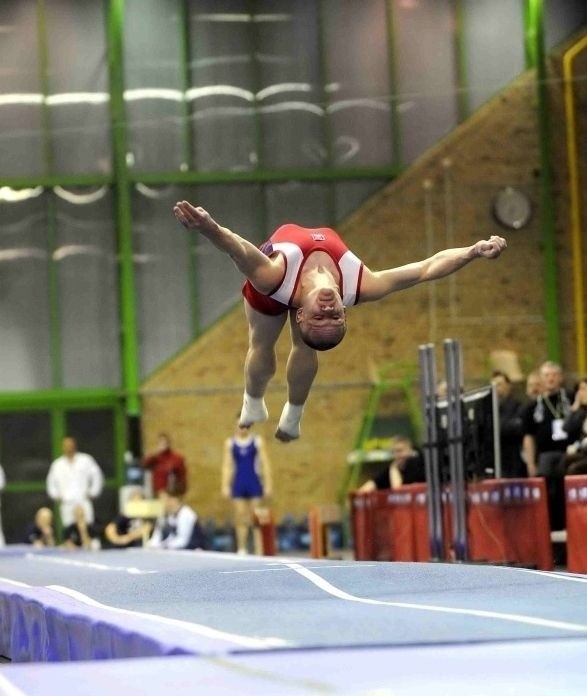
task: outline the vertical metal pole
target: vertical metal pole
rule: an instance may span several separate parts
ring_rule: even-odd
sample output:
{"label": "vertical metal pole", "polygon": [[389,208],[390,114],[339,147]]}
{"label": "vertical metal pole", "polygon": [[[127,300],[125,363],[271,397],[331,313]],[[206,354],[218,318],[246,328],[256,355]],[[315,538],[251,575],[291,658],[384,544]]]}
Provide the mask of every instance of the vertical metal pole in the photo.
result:
{"label": "vertical metal pole", "polygon": [[456,560],[463,561],[467,560],[466,507],[465,479],[463,449],[463,432],[461,398],[462,388],[462,368],[460,346],[459,342],[451,339],[445,339],[444,348],[447,380],[448,418],[448,431],[453,518],[453,538],[454,552]]}
{"label": "vertical metal pole", "polygon": [[492,397],[492,414],[493,428],[494,458],[494,477],[499,480],[502,476],[502,465],[501,456],[500,433],[499,406],[499,401],[496,386],[493,382],[491,385]]}
{"label": "vertical metal pole", "polygon": [[424,427],[423,446],[427,486],[428,523],[431,560],[441,560],[443,556],[443,535],[441,493],[440,482],[435,390],[436,386],[436,369],[434,349],[433,343],[419,346],[420,384]]}
{"label": "vertical metal pole", "polygon": [[[423,183],[424,201],[424,222],[426,242],[426,253],[428,257],[434,255],[434,222],[432,198],[433,196],[433,181],[430,179],[425,179]],[[428,338],[430,342],[435,342],[437,333],[437,283],[428,283],[428,298],[429,330]]]}

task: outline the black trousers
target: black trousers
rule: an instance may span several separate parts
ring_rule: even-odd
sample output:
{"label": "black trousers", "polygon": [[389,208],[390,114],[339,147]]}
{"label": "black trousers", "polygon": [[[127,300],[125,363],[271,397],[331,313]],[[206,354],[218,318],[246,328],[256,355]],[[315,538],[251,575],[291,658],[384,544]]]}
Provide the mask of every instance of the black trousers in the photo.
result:
{"label": "black trousers", "polygon": [[564,480],[566,466],[564,459],[564,452],[558,451],[542,452],[538,455],[537,466],[537,475],[546,479],[546,484],[548,499],[548,505],[551,531],[562,530],[566,528],[566,508],[565,503]]}

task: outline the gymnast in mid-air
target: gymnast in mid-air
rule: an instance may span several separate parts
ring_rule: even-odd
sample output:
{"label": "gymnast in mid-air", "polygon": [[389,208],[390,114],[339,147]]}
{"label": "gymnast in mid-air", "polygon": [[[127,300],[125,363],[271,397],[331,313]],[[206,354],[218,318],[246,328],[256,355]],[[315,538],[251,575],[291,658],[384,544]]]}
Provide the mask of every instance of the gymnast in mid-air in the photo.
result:
{"label": "gymnast in mid-air", "polygon": [[267,386],[276,369],[275,345],[289,315],[291,346],[286,370],[287,396],[275,434],[276,439],[286,442],[299,438],[302,413],[318,368],[317,352],[332,349],[340,343],[346,332],[346,308],[361,303],[372,302],[425,281],[435,280],[453,273],[477,258],[495,259],[506,247],[506,240],[496,235],[467,247],[443,250],[426,259],[395,268],[377,271],[370,270],[347,247],[334,230],[327,228],[306,228],[293,224],[286,224],[278,228],[265,243],[258,247],[215,221],[206,210],[181,200],[174,207],[174,215],[184,227],[195,230],[221,251],[229,255],[246,279],[243,288],[245,312],[249,327],[249,344],[245,362],[245,387],[239,424],[246,427],[269,418],[264,398]]}

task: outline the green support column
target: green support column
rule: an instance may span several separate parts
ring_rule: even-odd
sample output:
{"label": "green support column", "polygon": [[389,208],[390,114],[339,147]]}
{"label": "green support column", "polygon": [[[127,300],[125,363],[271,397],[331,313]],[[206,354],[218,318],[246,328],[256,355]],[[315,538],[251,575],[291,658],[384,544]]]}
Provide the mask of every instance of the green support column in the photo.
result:
{"label": "green support column", "polygon": [[401,165],[402,160],[401,151],[402,139],[400,117],[397,107],[398,103],[397,86],[397,73],[396,42],[395,38],[396,34],[395,24],[393,10],[393,2],[389,0],[386,4],[387,38],[389,69],[389,92],[390,98],[389,102],[391,118],[391,139],[392,161],[396,166]]}
{"label": "green support column", "polygon": [[115,179],[118,243],[120,262],[119,274],[123,384],[126,396],[126,410],[129,415],[138,415],[140,411],[139,386],[140,382],[136,307],[134,289],[134,272],[132,254],[132,227],[130,182],[126,159],[127,150],[124,99],[123,58],[123,40],[124,0],[108,0],[107,7],[108,56],[111,100],[111,122],[113,145],[113,162]]}
{"label": "green support column", "polygon": [[455,55],[457,96],[456,94],[458,122],[461,123],[467,119],[470,114],[469,90],[467,82],[466,57],[464,37],[464,13],[462,0],[456,0],[454,7],[455,39],[454,54]]}
{"label": "green support column", "polygon": [[45,0],[38,0],[37,5],[37,25],[38,45],[39,67],[39,82],[43,100],[41,108],[41,122],[45,175],[49,175],[53,174],[52,150],[50,134],[51,130],[49,108],[46,101],[50,90],[48,71],[47,25]]}
{"label": "green support column", "polygon": [[[182,110],[183,128],[183,141],[184,155],[181,170],[187,172],[192,172],[195,166],[194,157],[194,142],[191,117],[192,113],[192,108],[187,98],[187,94],[192,85],[191,64],[191,53],[190,0],[179,0],[179,9],[180,15],[179,34],[181,80],[181,87],[183,94]],[[197,277],[198,270],[197,266],[199,237],[195,235],[189,235],[189,248],[188,275],[190,291],[190,307],[191,335],[193,339],[200,335],[200,319]]]}
{"label": "green support column", "polygon": [[524,12],[525,30],[525,54],[528,68],[535,68],[537,81],[537,109],[540,157],[540,189],[541,235],[543,249],[544,271],[545,311],[548,356],[552,361],[561,362],[560,333],[558,318],[558,287],[555,230],[555,210],[553,190],[553,175],[550,144],[552,140],[552,131],[547,86],[546,55],[544,41],[544,0],[525,0]]}
{"label": "green support column", "polygon": [[[56,224],[55,201],[48,185],[45,185],[45,195],[47,215],[48,287],[51,374],[51,387],[58,390],[62,385],[61,338],[59,311],[58,280],[57,267],[53,257],[56,246]],[[47,33],[46,0],[37,0],[37,25],[39,68],[39,83],[43,98],[41,109],[41,119],[44,171],[46,177],[53,175],[53,155],[51,139],[51,126],[50,111],[46,101],[50,93],[49,72],[49,61],[47,39]]]}
{"label": "green support column", "polygon": [[51,388],[55,390],[63,387],[63,379],[61,343],[59,288],[59,282],[57,265],[53,258],[57,246],[56,233],[56,212],[55,200],[52,191],[46,191],[47,201],[47,240],[48,262],[48,279],[49,283],[48,294],[50,329],[51,357]]}
{"label": "green support column", "polygon": [[[321,96],[321,105],[323,109],[322,128],[322,136],[326,152],[326,161],[323,166],[329,168],[333,166],[334,158],[334,135],[331,125],[328,113],[329,98],[325,88],[327,83],[328,75],[328,65],[326,49],[325,30],[328,20],[322,0],[318,0],[317,8],[318,62],[318,78],[320,82],[319,88],[319,92]],[[328,211],[329,223],[332,227],[336,226],[336,182],[330,182],[328,188],[327,201],[328,199]]]}
{"label": "green support column", "polygon": [[181,74],[181,86],[183,93],[182,108],[184,157],[182,171],[190,171],[194,168],[193,157],[193,137],[191,125],[191,106],[187,99],[187,93],[191,86],[191,68],[190,66],[191,54],[190,21],[190,9],[189,0],[180,0],[179,44],[180,48]]}

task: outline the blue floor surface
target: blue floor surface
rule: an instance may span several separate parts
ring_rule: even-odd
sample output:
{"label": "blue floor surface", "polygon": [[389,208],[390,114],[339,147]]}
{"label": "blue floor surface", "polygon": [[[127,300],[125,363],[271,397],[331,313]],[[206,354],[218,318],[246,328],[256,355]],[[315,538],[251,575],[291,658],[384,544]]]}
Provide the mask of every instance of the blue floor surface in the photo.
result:
{"label": "blue floor surface", "polygon": [[483,565],[386,563],[238,556],[226,553],[153,551],[36,552],[20,547],[0,553],[0,650],[14,662],[0,668],[0,693],[63,694],[63,685],[80,678],[79,694],[128,693],[132,683],[137,694],[192,693],[310,694],[314,693],[441,694],[587,694],[587,576]]}

